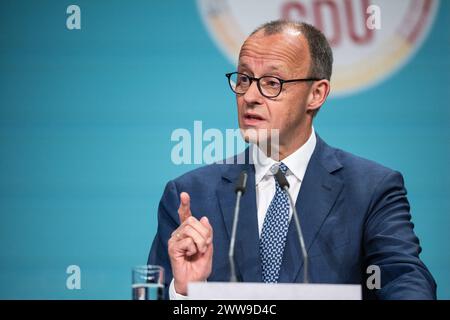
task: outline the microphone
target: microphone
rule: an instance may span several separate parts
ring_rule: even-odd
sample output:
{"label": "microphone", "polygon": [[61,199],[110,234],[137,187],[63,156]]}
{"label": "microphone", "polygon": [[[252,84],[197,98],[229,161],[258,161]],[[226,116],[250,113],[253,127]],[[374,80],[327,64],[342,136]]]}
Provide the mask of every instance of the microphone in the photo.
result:
{"label": "microphone", "polygon": [[292,198],[289,192],[289,188],[290,186],[285,176],[282,171],[278,168],[277,172],[275,174],[275,178],[280,186],[286,193],[289,199],[290,204],[293,210],[293,216],[295,225],[297,232],[298,239],[302,253],[303,258],[304,262],[304,272],[303,283],[309,283],[308,274],[308,256],[305,245],[302,230],[300,224],[299,218],[297,214],[296,208]]}
{"label": "microphone", "polygon": [[242,196],[245,192],[246,188],[247,178],[248,176],[245,170],[240,173],[239,179],[237,183],[235,188],[235,192],[237,196],[235,205],[233,223],[230,243],[229,252],[228,254],[230,266],[230,282],[237,282],[236,272],[235,267],[234,254],[235,244],[237,229],[238,220],[239,216],[240,202]]}

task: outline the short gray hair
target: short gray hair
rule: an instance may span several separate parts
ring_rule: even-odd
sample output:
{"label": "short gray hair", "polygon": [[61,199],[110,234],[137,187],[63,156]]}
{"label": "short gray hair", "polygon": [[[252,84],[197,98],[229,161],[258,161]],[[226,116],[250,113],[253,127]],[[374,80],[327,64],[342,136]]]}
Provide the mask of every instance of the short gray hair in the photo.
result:
{"label": "short gray hair", "polygon": [[263,30],[265,35],[271,35],[281,33],[287,29],[291,28],[302,33],[302,34],[306,39],[308,43],[311,60],[308,77],[317,77],[317,78],[330,80],[332,72],[333,57],[332,50],[326,38],[322,32],[313,26],[309,24],[301,22],[296,22],[285,20],[276,20],[265,23],[253,31],[250,36],[262,30]]}

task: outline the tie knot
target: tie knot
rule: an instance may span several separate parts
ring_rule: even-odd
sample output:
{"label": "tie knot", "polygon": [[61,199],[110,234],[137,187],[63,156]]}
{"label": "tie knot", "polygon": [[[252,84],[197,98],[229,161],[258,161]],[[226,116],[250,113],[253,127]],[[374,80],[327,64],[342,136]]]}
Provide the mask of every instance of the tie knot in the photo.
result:
{"label": "tie knot", "polygon": [[279,169],[285,176],[288,169],[288,167],[282,162],[281,162],[278,164],[273,165],[271,169],[270,169],[274,175]]}
{"label": "tie knot", "polygon": [[281,170],[283,174],[287,174],[286,173],[288,169],[288,167],[282,162],[280,162],[279,166],[279,170]]}

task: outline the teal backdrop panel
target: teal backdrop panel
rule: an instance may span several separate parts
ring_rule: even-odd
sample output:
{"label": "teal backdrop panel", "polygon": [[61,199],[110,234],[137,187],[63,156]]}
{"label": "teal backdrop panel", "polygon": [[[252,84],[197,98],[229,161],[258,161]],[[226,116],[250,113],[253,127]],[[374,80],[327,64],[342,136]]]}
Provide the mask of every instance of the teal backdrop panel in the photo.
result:
{"label": "teal backdrop panel", "polygon": [[[0,299],[130,299],[131,266],[146,263],[151,242],[155,234],[157,207],[166,182],[200,165],[175,165],[170,156],[175,143],[171,139],[172,131],[183,127],[193,132],[194,121],[202,120],[203,129],[216,128],[223,131],[237,126],[235,100],[223,75],[235,68],[210,36],[196,1],[48,1],[5,0],[0,3]],[[437,281],[439,299],[450,299],[450,155],[449,151],[450,135],[450,1],[441,1],[434,21],[423,43],[408,62],[380,83],[354,94],[330,98],[317,116],[315,130],[330,144],[403,172],[412,208],[413,221],[423,249],[422,257]],[[77,4],[81,10],[81,30],[67,30],[67,6]],[[66,286],[68,265],[79,265],[81,272],[81,290],[69,290]]]}

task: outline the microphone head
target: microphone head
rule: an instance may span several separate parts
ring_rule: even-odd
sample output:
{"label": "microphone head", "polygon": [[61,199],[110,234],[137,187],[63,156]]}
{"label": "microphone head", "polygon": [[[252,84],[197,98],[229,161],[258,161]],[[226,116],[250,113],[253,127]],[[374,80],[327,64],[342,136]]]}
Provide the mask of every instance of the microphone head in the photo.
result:
{"label": "microphone head", "polygon": [[274,176],[281,188],[284,189],[289,188],[290,186],[285,176],[282,171],[278,168],[278,169]]}
{"label": "microphone head", "polygon": [[245,193],[247,180],[248,175],[246,171],[245,170],[241,172],[235,188],[235,193],[241,192],[243,194]]}

